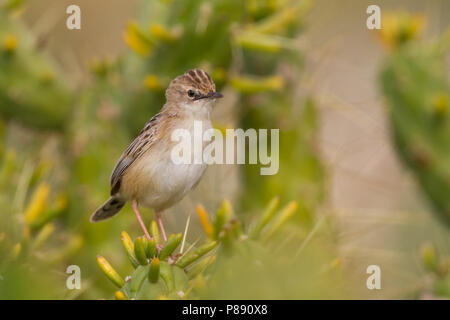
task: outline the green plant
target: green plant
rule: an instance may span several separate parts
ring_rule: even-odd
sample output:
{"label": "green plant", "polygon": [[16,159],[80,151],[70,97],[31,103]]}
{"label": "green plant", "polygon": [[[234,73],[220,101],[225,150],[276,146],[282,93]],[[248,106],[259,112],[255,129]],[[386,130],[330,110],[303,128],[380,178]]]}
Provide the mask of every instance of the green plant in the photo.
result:
{"label": "green plant", "polygon": [[[60,289],[58,285],[59,276],[48,270],[65,270],[64,262],[77,254],[83,245],[83,238],[78,234],[69,232],[62,226],[55,223],[55,219],[63,214],[67,209],[67,199],[64,193],[59,192],[48,182],[50,169],[45,163],[41,162],[34,166],[28,161],[23,165],[22,161],[18,160],[11,151],[2,154],[0,192],[0,203],[3,209],[0,215],[0,223],[2,227],[0,231],[0,275],[1,279],[0,294],[1,298],[17,299],[21,298],[38,299],[55,297]],[[45,286],[46,290],[26,290],[32,286],[38,287]]]}
{"label": "green plant", "polygon": [[439,217],[450,226],[450,160],[450,88],[447,78],[447,69],[444,57],[450,43],[450,33],[448,33],[434,44],[420,44],[415,41],[401,45],[389,56],[381,73],[380,79],[382,91],[387,101],[389,107],[388,111],[392,137],[397,152],[404,164],[411,169],[419,185],[430,201]]}
{"label": "green plant", "polygon": [[22,26],[18,19],[13,18],[12,14],[21,4],[16,1],[9,1],[0,8],[0,70],[0,115],[5,119],[13,119],[31,127],[50,130],[62,130],[66,126],[72,112],[73,98],[72,92],[51,59],[40,52],[38,40]]}
{"label": "green plant", "polygon": [[[180,244],[185,249],[185,241],[182,234],[171,235],[166,243],[160,248],[158,229],[154,220],[150,227],[152,239],[148,241],[145,237],[139,237],[133,242],[126,232],[122,232],[122,244],[134,270],[130,276],[122,278],[103,257],[99,256],[97,260],[102,270],[115,286],[119,288],[115,295],[116,299],[189,299],[200,297],[226,296],[227,287],[235,285],[243,291],[249,290],[247,286],[238,284],[238,278],[233,278],[250,271],[256,275],[262,270],[264,275],[274,269],[275,257],[281,261],[286,272],[291,272],[296,260],[295,252],[289,244],[296,243],[293,238],[280,242],[281,231],[290,225],[298,236],[301,228],[287,222],[297,213],[298,204],[293,201],[280,210],[279,205],[280,200],[277,196],[267,206],[262,215],[247,228],[244,227],[241,220],[237,219],[229,202],[225,200],[211,222],[208,214],[202,206],[197,207],[198,217],[207,237],[205,244],[195,248],[191,245],[185,252],[182,248],[177,254],[176,249]],[[261,278],[251,290],[253,295],[258,296],[257,291],[269,285],[274,291],[273,283],[283,279],[282,275],[277,274],[268,279]],[[301,279],[291,279],[292,290],[302,291],[302,286],[296,287],[295,283]],[[270,298],[278,294],[263,292]],[[254,271],[253,266],[268,262],[259,266]],[[272,262],[266,261],[270,255]],[[287,256],[285,248],[289,248]]]}
{"label": "green plant", "polygon": [[450,298],[450,257],[437,250],[436,246],[430,243],[424,243],[421,247],[419,252],[423,268],[427,275],[429,281],[425,281],[419,293],[423,298],[442,298],[446,299]]}

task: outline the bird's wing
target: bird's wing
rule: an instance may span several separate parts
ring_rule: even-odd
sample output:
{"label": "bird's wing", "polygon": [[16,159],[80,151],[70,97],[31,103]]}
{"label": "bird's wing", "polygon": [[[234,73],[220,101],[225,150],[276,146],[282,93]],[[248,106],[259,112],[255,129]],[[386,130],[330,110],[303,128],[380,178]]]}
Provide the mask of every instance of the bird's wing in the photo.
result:
{"label": "bird's wing", "polygon": [[139,134],[135,139],[129,146],[121,156],[114,168],[110,179],[111,191],[111,196],[119,192],[121,184],[121,180],[123,176],[127,170],[131,165],[137,159],[147,150],[148,150],[156,139],[158,129],[161,118],[161,113],[158,113],[149,120]]}

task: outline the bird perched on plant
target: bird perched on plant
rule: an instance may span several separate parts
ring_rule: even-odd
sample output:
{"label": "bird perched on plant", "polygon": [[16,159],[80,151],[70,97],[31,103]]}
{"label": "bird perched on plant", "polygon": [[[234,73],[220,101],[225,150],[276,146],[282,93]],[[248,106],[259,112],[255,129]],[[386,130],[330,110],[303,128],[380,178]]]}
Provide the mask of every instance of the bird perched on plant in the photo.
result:
{"label": "bird perched on plant", "polygon": [[199,182],[206,168],[206,163],[197,164],[192,161],[188,163],[176,164],[171,157],[171,152],[176,143],[170,139],[174,129],[184,129],[192,133],[194,129],[194,121],[201,121],[203,128],[207,129],[212,128],[210,117],[211,109],[217,98],[221,98],[222,94],[218,93],[212,79],[205,71],[198,69],[193,69],[171,81],[165,93],[166,101],[160,112],[150,119],[135,139],[124,152],[115,166],[110,179],[111,197],[98,209],[92,215],[90,221],[95,222],[110,218],[118,213],[129,200],[147,239],[151,239],[139,211],[139,204],[154,209],[164,240],[167,240],[161,217],[162,211],[170,207],[180,200]]}

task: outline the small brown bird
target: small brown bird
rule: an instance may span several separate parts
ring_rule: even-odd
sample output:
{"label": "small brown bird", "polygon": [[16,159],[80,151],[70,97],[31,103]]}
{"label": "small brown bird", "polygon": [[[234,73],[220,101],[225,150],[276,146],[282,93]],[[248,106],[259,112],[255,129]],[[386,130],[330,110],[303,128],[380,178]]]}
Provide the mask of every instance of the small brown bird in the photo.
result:
{"label": "small brown bird", "polygon": [[212,79],[205,71],[198,69],[193,69],[178,77],[173,80],[166,91],[166,102],[160,112],[149,120],[139,134],[122,155],[114,168],[110,179],[111,191],[111,197],[98,209],[92,214],[90,221],[95,222],[107,219],[117,214],[123,207],[127,201],[129,201],[147,238],[151,239],[138,209],[139,204],[154,209],[164,240],[167,240],[161,217],[162,211],[170,207],[180,200],[198,183],[206,168],[206,163],[197,164],[192,161],[188,163],[176,164],[171,158],[171,151],[177,142],[171,141],[171,135],[174,129],[188,130],[193,137],[194,121],[201,121],[204,130],[211,128],[210,113],[213,105],[217,98],[221,98],[222,94],[218,93]]}

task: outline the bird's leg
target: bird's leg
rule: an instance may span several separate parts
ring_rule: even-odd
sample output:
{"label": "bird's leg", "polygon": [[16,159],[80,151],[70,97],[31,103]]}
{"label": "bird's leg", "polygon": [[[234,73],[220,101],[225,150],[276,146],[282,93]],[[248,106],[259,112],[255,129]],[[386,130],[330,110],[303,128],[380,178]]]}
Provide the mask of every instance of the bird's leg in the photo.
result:
{"label": "bird's leg", "polygon": [[131,203],[131,205],[133,209],[136,214],[136,215],[141,227],[143,230],[147,239],[149,240],[151,239],[149,234],[146,228],[139,211],[138,207],[138,203],[136,200],[132,200]]}
{"label": "bird's leg", "polygon": [[156,212],[156,215],[158,222],[159,225],[163,236],[164,242],[168,241],[167,240],[164,227],[162,221],[160,212]]}

